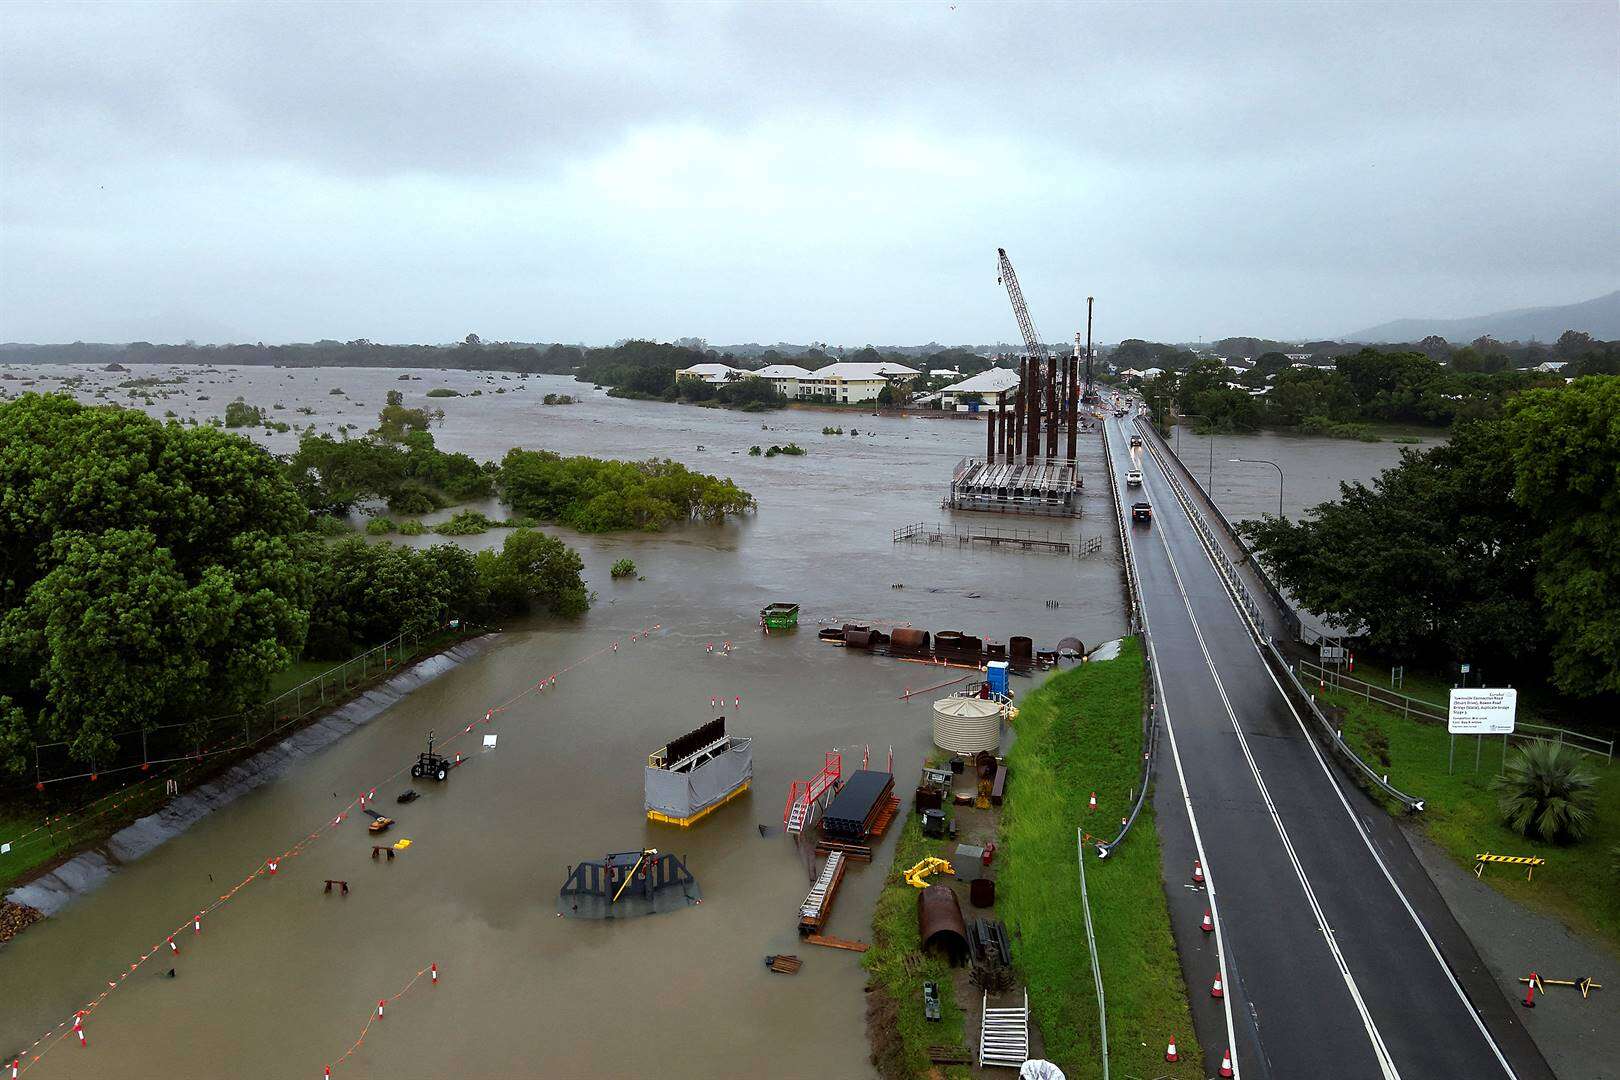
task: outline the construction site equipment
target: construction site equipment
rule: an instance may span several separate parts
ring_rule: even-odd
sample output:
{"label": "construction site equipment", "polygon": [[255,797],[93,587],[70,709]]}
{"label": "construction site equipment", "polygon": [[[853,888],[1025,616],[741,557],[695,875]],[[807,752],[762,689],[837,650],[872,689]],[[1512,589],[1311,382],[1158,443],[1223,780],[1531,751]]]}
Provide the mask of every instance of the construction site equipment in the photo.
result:
{"label": "construction site equipment", "polygon": [[411,768],[411,777],[419,779],[431,778],[441,782],[445,781],[454,763],[449,759],[434,752],[435,734],[431,729],[428,735],[428,748],[426,752],[419,755],[417,762]]}
{"label": "construction site equipment", "polygon": [[1004,704],[992,697],[966,697],[953,695],[936,701],[933,706],[933,739],[936,746],[953,754],[972,754],[998,748],[1001,740],[1001,728],[1006,709]]}
{"label": "construction site equipment", "polygon": [[841,950],[862,953],[868,951],[870,947],[868,943],[837,938],[816,934],[812,934],[803,939],[808,943]]}
{"label": "construction site equipment", "polygon": [[792,629],[798,627],[799,604],[781,603],[771,603],[760,611],[761,626],[768,631]]}
{"label": "construction site equipment", "polygon": [[893,773],[862,769],[851,774],[827,809],[822,821],[822,831],[831,838],[864,843],[872,836],[880,834],[879,822],[885,812],[892,797]]}
{"label": "construction site equipment", "polygon": [[903,878],[906,883],[914,888],[923,889],[928,887],[927,878],[936,873],[942,872],[955,876],[956,871],[953,865],[944,859],[936,857],[926,857],[904,872]]}
{"label": "construction site equipment", "polygon": [[918,894],[918,918],[921,949],[924,953],[935,948],[943,950],[953,965],[962,963],[969,958],[970,948],[965,925],[958,900],[953,890],[945,884],[933,884],[925,887]]}
{"label": "construction site equipment", "polygon": [[1029,1041],[1028,1028],[1028,996],[1026,988],[1021,1007],[991,1009],[988,1005],[988,993],[983,994],[980,1046],[978,1057],[978,1066],[999,1065],[1020,1068],[1028,1058]]}
{"label": "construction site equipment", "polygon": [[841,777],[841,753],[830,752],[825,755],[824,764],[820,772],[806,781],[796,781],[792,784],[784,810],[783,820],[787,833],[797,835],[814,823],[815,816],[827,806],[838,793]]}
{"label": "construction site equipment", "polygon": [[1477,878],[1481,878],[1486,864],[1493,863],[1520,866],[1526,866],[1527,881],[1533,879],[1533,872],[1536,867],[1545,865],[1546,859],[1539,857],[1511,856],[1484,852],[1476,854],[1475,859],[1474,872]]}
{"label": "construction site equipment", "polygon": [[930,808],[922,811],[921,830],[923,835],[929,837],[943,837],[947,830],[946,820],[942,809]]}
{"label": "construction site equipment", "polygon": [[837,892],[846,868],[846,856],[841,852],[833,852],[828,855],[820,873],[800,908],[798,928],[802,936],[820,932],[829,916]]}
{"label": "construction site equipment", "polygon": [[790,954],[779,954],[765,956],[765,964],[769,970],[776,973],[791,974],[796,974],[802,965],[802,961],[798,956]]}
{"label": "construction site equipment", "polygon": [[941,1020],[942,1014],[938,983],[932,980],[924,981],[922,992],[926,1021],[937,1022]]}
{"label": "construction site equipment", "polygon": [[752,781],[752,760],[751,739],[727,735],[724,715],[678,738],[649,755],[644,773],[644,808],[650,820],[688,827],[747,791]]}
{"label": "construction site equipment", "polygon": [[1592,977],[1584,977],[1577,979],[1565,979],[1543,978],[1536,974],[1529,977],[1520,977],[1519,982],[1532,987],[1536,991],[1544,993],[1546,986],[1560,986],[1578,989],[1584,999],[1588,999],[1592,991],[1603,989],[1603,984],[1596,982]]}
{"label": "construction site equipment", "polygon": [[674,855],[649,848],[641,851],[614,853],[570,867],[557,901],[558,914],[576,918],[599,919],[621,918],[666,912],[701,902],[701,893],[695,880],[681,859]]}

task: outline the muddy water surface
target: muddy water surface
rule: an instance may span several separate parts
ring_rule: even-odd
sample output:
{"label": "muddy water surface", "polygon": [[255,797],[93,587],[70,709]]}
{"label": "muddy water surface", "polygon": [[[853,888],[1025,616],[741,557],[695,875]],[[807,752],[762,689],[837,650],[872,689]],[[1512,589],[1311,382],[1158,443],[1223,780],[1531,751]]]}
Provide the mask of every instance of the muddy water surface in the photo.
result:
{"label": "muddy water surface", "polygon": [[[759,824],[779,824],[789,783],[814,773],[827,749],[894,757],[902,792],[929,748],[929,694],[907,704],[900,695],[957,674],[828,647],[814,640],[817,623],[851,620],[1032,637],[1042,646],[1071,633],[1092,644],[1124,631],[1118,555],[1096,439],[1086,438],[1087,515],[1076,523],[1009,519],[1006,524],[1105,538],[1104,550],[1084,559],[892,544],[890,531],[913,521],[949,520],[938,508],[952,464],[983,446],[978,423],[804,411],[753,415],[610,399],[568,379],[459,372],[333,371],[146,369],[124,374],[13,365],[5,390],[51,389],[77,374],[81,398],[129,402],[117,382],[139,376],[183,374],[147,411],[214,417],[238,394],[289,422],[370,427],[388,389],[445,409],[439,445],[492,459],[514,445],[620,457],[666,456],[735,479],[759,498],[759,512],[737,523],[650,535],[583,537],[553,529],[581,550],[598,603],[584,620],[510,626],[494,648],[421,688],[375,721],[154,851],[0,952],[0,1051],[24,1047],[102,989],[187,916],[415,757],[428,728],[452,732],[613,639],[622,649],[578,666],[545,691],[518,697],[487,729],[499,739],[467,765],[396,814],[413,847],[393,863],[373,862],[362,817],[350,819],[219,910],[173,962],[145,964],[87,1020],[91,1050],[63,1042],[29,1071],[40,1077],[317,1076],[352,1045],[376,1004],[433,961],[442,978],[401,998],[336,1076],[868,1076],[858,957],[799,943],[793,927],[810,869],[786,837],[761,837]],[[641,810],[641,766],[648,752],[711,717],[711,696],[743,700],[727,712],[732,731],[755,738],[754,791],[689,831],[647,824]],[[671,914],[611,924],[557,919],[553,901],[570,862],[644,844],[682,853],[703,887],[704,904]],[[889,845],[847,875],[827,932],[865,940]],[[1330,442],[1345,476],[1364,476],[1394,457],[1393,447]],[[756,611],[774,599],[803,605],[797,634],[761,637]],[[797,977],[770,975],[761,958],[783,950],[806,958]],[[747,447],[794,441],[810,450],[804,457],[749,458]],[[628,555],[646,580],[614,583],[607,566]],[[423,392],[437,385],[485,394],[429,401]],[[544,392],[585,394],[579,405],[543,407]],[[294,435],[253,433],[279,452],[292,449]],[[351,881],[348,899],[321,892],[327,877]],[[408,778],[379,788],[389,809]],[[630,634],[656,624],[662,628],[631,645]],[[499,544],[499,531],[462,542]]]}

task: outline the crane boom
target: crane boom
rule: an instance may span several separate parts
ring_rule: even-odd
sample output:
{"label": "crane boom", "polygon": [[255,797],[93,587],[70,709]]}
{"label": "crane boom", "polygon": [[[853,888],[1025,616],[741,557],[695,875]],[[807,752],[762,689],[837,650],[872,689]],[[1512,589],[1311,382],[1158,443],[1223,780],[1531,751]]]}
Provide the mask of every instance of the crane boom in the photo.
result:
{"label": "crane boom", "polygon": [[998,282],[1005,287],[1010,300],[1029,355],[1034,359],[1045,355],[1043,349],[1016,277],[1016,273],[1004,249],[998,247]]}

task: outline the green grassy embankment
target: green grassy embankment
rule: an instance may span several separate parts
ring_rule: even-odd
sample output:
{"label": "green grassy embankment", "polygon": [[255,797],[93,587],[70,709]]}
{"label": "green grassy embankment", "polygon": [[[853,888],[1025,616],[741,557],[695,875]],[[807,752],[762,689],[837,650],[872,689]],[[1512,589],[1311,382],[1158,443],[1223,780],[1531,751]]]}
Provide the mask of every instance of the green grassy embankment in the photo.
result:
{"label": "green grassy embankment", "polygon": [[[1076,827],[1084,825],[1111,839],[1139,781],[1144,667],[1139,639],[1128,638],[1117,659],[1086,664],[1055,675],[1019,703],[1002,834],[997,904],[1013,938],[1013,960],[1029,987],[1030,1005],[1044,1038],[1047,1054],[1073,1080],[1102,1076],[1098,1011],[1078,881]],[[1192,1027],[1186,989],[1170,927],[1151,800],[1123,844],[1106,860],[1097,860],[1088,849],[1087,882],[1107,1006],[1111,1070],[1115,1076],[1202,1077],[1202,1054]],[[1162,1060],[1165,1040],[1175,1035],[1182,1062],[1171,1067]],[[1086,801],[1095,790],[1100,810],[1089,814]]]}
{"label": "green grassy embankment", "polygon": [[[1620,878],[1614,866],[1614,850],[1620,843],[1620,764],[1606,765],[1598,758],[1586,759],[1597,779],[1597,826],[1592,836],[1577,845],[1559,845],[1525,839],[1502,825],[1491,783],[1503,761],[1503,739],[1487,737],[1478,747],[1474,738],[1458,736],[1453,767],[1448,771],[1450,738],[1443,724],[1403,717],[1400,712],[1343,691],[1328,690],[1321,699],[1346,710],[1343,726],[1346,742],[1368,763],[1389,774],[1390,782],[1400,790],[1425,800],[1425,809],[1416,820],[1425,833],[1463,866],[1471,868],[1478,852],[1544,857],[1548,864],[1536,870],[1532,881],[1512,866],[1488,866],[1482,878],[1516,902],[1554,916],[1620,955]],[[1476,749],[1480,752],[1478,772],[1475,768]],[[1433,695],[1410,690],[1427,699]]]}
{"label": "green grassy embankment", "polygon": [[[892,864],[874,909],[872,946],[861,960],[869,974],[868,1031],[874,1063],[885,1078],[922,1077],[939,1067],[940,1075],[957,1080],[971,1075],[964,1066],[933,1066],[928,1059],[929,1046],[965,1046],[965,1019],[952,993],[952,968],[942,955],[921,953],[917,911],[917,890],[903,882],[900,873],[928,856],[951,857],[956,841],[923,837],[920,830],[920,814],[908,814],[896,843]],[[938,1023],[925,1020],[922,1002],[922,986],[928,980],[938,981],[941,991],[942,1018]]]}

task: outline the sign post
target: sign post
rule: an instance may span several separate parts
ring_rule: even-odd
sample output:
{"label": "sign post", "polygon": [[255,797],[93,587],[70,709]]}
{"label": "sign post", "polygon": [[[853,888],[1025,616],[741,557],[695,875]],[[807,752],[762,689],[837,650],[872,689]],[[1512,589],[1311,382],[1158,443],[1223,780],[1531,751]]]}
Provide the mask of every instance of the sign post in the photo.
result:
{"label": "sign post", "polygon": [[[1517,689],[1512,688],[1453,688],[1450,692],[1448,716],[1448,732],[1453,736],[1458,734],[1472,735],[1479,739],[1487,735],[1501,734],[1505,737],[1513,733],[1516,716]],[[1482,745],[1476,742],[1476,772],[1479,768]],[[1454,762],[1454,737],[1448,764],[1449,773]]]}

